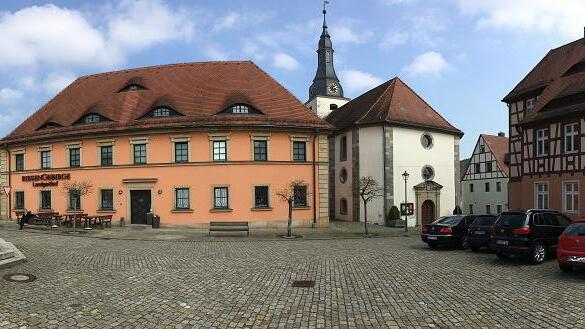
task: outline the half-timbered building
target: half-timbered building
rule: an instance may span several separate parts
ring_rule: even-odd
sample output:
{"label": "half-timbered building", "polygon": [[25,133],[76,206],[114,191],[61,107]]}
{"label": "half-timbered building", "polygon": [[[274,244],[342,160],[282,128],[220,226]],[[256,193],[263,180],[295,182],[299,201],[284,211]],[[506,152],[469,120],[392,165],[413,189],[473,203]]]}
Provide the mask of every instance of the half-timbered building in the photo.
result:
{"label": "half-timbered building", "polygon": [[505,160],[506,155],[508,152],[509,142],[504,133],[500,133],[496,136],[483,134],[479,136],[478,140],[468,164],[462,174],[462,195],[463,211],[467,214],[497,214],[508,209],[508,175],[509,167]]}
{"label": "half-timbered building", "polygon": [[510,208],[528,208],[551,209],[562,211],[574,216],[584,216],[585,212],[581,205],[584,200],[580,192],[585,182],[583,173],[585,163],[585,39],[580,39],[550,51],[503,100],[509,107],[510,159]]}

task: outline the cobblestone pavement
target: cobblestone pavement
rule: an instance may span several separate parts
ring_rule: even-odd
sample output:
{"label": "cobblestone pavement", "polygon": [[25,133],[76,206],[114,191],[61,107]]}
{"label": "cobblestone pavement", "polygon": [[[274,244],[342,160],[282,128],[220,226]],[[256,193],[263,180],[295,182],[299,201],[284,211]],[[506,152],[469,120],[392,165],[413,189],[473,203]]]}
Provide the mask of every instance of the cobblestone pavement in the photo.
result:
{"label": "cobblestone pavement", "polygon": [[[275,241],[258,240],[186,242],[114,240],[8,231],[0,231],[0,237],[12,242],[26,254],[29,262],[7,269],[0,269],[0,277],[8,273],[19,272],[34,274],[38,279],[30,283],[13,283],[0,279],[0,328],[70,328],[322,328],[581,328],[585,327],[585,273],[564,274],[559,271],[554,260],[535,267],[519,260],[500,261],[492,254],[453,250],[430,250],[416,237],[392,237],[361,239]],[[316,280],[315,288],[292,288],[292,280]]]}

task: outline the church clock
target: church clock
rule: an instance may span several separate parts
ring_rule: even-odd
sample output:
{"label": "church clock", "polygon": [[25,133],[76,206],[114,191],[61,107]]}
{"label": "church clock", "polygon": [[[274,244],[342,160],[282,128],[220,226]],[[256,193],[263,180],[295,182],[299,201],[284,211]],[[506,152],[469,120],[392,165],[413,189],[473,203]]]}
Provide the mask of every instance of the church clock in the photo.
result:
{"label": "church clock", "polygon": [[338,85],[334,82],[333,82],[329,84],[328,88],[330,93],[335,95],[338,94],[339,90],[339,89]]}

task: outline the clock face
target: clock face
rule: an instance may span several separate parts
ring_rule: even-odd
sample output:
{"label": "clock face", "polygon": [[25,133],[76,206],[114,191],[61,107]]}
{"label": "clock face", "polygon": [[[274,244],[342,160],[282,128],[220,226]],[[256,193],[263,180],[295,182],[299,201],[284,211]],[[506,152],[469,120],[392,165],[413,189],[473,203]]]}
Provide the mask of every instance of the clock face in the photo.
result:
{"label": "clock face", "polygon": [[337,93],[339,89],[336,83],[335,84],[334,82],[329,84],[329,91],[334,94],[338,94]]}

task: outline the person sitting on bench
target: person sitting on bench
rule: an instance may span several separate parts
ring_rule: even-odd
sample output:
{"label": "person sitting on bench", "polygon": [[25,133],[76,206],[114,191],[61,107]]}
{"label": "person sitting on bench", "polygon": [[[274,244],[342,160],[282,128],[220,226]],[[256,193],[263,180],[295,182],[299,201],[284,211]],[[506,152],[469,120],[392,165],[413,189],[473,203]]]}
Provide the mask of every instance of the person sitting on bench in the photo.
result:
{"label": "person sitting on bench", "polygon": [[25,224],[29,224],[27,223],[36,215],[33,215],[31,211],[26,211],[22,216],[19,223],[20,224],[20,228],[18,229],[22,230],[23,229]]}

